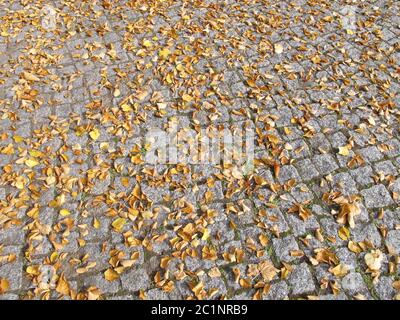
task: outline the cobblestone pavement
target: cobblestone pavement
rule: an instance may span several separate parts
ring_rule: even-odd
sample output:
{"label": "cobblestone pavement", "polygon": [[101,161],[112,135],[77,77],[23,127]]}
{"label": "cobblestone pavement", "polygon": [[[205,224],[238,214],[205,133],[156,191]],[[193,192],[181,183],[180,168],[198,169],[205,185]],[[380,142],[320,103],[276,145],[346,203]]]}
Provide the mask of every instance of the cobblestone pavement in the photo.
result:
{"label": "cobblestone pavement", "polygon": [[[399,139],[400,67],[400,1],[259,0],[193,0],[91,1],[0,0],[0,299],[300,299],[400,299],[399,261],[400,245],[400,143]],[[256,132],[255,170],[244,174],[228,164],[148,164],[144,159],[150,146],[143,141],[147,128],[163,127],[172,122],[191,129],[250,128]]]}

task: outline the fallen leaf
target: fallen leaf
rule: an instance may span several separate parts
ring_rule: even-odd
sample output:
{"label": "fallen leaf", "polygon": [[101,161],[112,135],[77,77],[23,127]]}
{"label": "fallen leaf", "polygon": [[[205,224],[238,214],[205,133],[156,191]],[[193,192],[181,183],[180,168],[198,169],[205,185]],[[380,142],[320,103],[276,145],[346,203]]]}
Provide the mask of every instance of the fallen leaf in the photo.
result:
{"label": "fallen leaf", "polygon": [[29,167],[31,168],[39,164],[39,162],[33,159],[27,159],[26,161],[25,159],[25,164]]}
{"label": "fallen leaf", "polygon": [[342,146],[344,147],[339,147],[339,151],[338,153],[343,156],[348,156],[349,154],[349,150],[347,146]]}
{"label": "fallen leaf", "polygon": [[349,270],[348,271],[348,267],[341,263],[334,267],[330,268],[329,271],[329,272],[338,277],[343,277],[347,274]]}
{"label": "fallen leaf", "polygon": [[104,272],[104,276],[107,281],[113,281],[119,279],[120,276],[119,275],[117,272],[110,268],[108,269]]}
{"label": "fallen leaf", "polygon": [[378,271],[380,270],[383,258],[383,256],[382,252],[378,249],[377,250],[373,250],[369,253],[366,254],[364,258],[365,262],[370,270],[373,271]]}
{"label": "fallen leaf", "polygon": [[345,204],[341,204],[341,206],[339,214],[337,220],[338,223],[344,224],[348,221],[350,228],[354,228],[355,226],[354,218],[355,216],[360,214],[361,210],[358,204],[356,203],[343,203]]}
{"label": "fallen leaf", "polygon": [[67,216],[71,214],[71,212],[69,210],[65,209],[61,209],[59,213],[60,213],[61,216]]}
{"label": "fallen leaf", "polygon": [[147,48],[149,48],[153,46],[153,44],[150,40],[146,39],[144,39],[143,42],[143,46]]}
{"label": "fallen leaf", "polygon": [[29,72],[23,72],[23,78],[26,80],[35,82],[33,81],[40,81],[40,79],[38,77],[33,74]]}
{"label": "fallen leaf", "polygon": [[277,274],[279,270],[275,268],[273,264],[270,262],[266,260],[266,261],[261,262],[258,266],[260,272],[262,276],[265,281],[272,281],[275,277]]}
{"label": "fallen leaf", "polygon": [[350,235],[350,232],[348,228],[344,226],[340,228],[338,232],[338,236],[343,240],[345,241],[349,239]]}
{"label": "fallen leaf", "polygon": [[159,56],[163,59],[167,59],[168,57],[171,53],[169,49],[167,48],[165,48],[159,51]]}
{"label": "fallen leaf", "polygon": [[65,277],[62,273],[58,280],[56,288],[56,291],[61,294],[65,295],[69,295],[70,293],[70,288],[69,284],[65,278]]}
{"label": "fallen leaf", "polygon": [[190,102],[193,101],[193,97],[191,95],[184,93],[182,96],[182,100],[186,102]]}
{"label": "fallen leaf", "polygon": [[116,231],[120,232],[125,224],[126,223],[126,219],[124,218],[118,218],[112,222],[112,225]]}
{"label": "fallen leaf", "polygon": [[281,44],[277,43],[278,44],[274,44],[274,49],[275,53],[280,54],[283,52],[283,46]]}
{"label": "fallen leaf", "polygon": [[9,288],[9,282],[8,280],[4,278],[0,278],[0,294],[4,294]]}
{"label": "fallen leaf", "polygon": [[96,128],[94,129],[93,130],[89,132],[89,136],[94,140],[96,140],[100,137],[100,133],[98,129]]}

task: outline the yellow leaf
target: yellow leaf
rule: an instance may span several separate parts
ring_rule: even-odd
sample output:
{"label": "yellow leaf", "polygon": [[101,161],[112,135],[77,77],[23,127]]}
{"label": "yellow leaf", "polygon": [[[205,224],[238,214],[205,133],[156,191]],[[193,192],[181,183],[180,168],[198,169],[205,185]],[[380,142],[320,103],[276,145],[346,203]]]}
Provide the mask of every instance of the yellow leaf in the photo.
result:
{"label": "yellow leaf", "polygon": [[152,212],[148,210],[142,212],[142,217],[145,219],[151,219],[153,216]]}
{"label": "yellow leaf", "polygon": [[13,137],[14,141],[17,143],[19,143],[23,141],[25,139],[22,137],[17,135]]}
{"label": "yellow leaf", "polygon": [[182,99],[186,102],[190,102],[193,101],[193,97],[185,93],[185,94],[182,95]]}
{"label": "yellow leaf", "polygon": [[151,46],[153,45],[152,42],[150,40],[145,39],[143,42],[143,46],[147,48],[153,47]]}
{"label": "yellow leaf", "polygon": [[39,267],[38,265],[31,265],[27,267],[26,272],[31,275],[34,275],[35,276],[40,274]]}
{"label": "yellow leaf", "polygon": [[137,91],[136,98],[140,101],[144,101],[144,100],[148,95],[149,94],[147,90],[142,90],[138,92]]}
{"label": "yellow leaf", "polygon": [[140,199],[141,195],[141,190],[139,184],[136,184],[132,192],[133,195],[138,199]]}
{"label": "yellow leaf", "polygon": [[141,154],[138,154],[131,157],[131,162],[135,164],[139,164],[143,163],[143,160]]}
{"label": "yellow leaf", "polygon": [[121,231],[126,222],[126,219],[124,218],[118,218],[112,222],[112,226],[114,227],[117,232]]}
{"label": "yellow leaf", "polygon": [[140,253],[136,251],[134,252],[133,252],[131,256],[131,260],[135,261],[139,259],[140,255]]}
{"label": "yellow leaf", "polygon": [[124,187],[128,187],[129,185],[129,178],[125,177],[122,177],[121,179],[121,183]]}
{"label": "yellow leaf", "polygon": [[104,272],[104,276],[106,280],[111,281],[113,281],[119,279],[119,274],[115,271],[112,269],[110,268],[108,269]]}
{"label": "yellow leaf", "polygon": [[349,150],[347,146],[342,146],[344,147],[339,147],[339,152],[338,152],[340,155],[347,156],[349,155]]}
{"label": "yellow leaf", "polygon": [[31,168],[39,164],[39,162],[33,159],[27,159],[26,161],[25,159],[25,164],[29,167]]}
{"label": "yellow leaf", "polygon": [[108,149],[109,147],[109,143],[105,142],[101,142],[100,145],[100,149],[104,151]]}
{"label": "yellow leaf", "polygon": [[199,295],[202,290],[203,290],[204,286],[204,285],[202,281],[201,281],[196,284],[198,285],[193,286],[192,291],[196,296]]}
{"label": "yellow leaf", "polygon": [[113,96],[115,97],[119,97],[121,94],[121,92],[117,87],[114,91]]}
{"label": "yellow leaf", "polygon": [[266,246],[269,242],[269,241],[268,237],[263,234],[262,234],[259,236],[259,240],[262,246]]}
{"label": "yellow leaf", "polygon": [[165,48],[161,50],[160,49],[159,54],[160,58],[165,59],[169,58],[168,57],[171,53],[169,49],[167,48]]}
{"label": "yellow leaf", "polygon": [[55,183],[56,182],[56,178],[54,176],[50,176],[46,178],[46,183],[47,185],[51,185]]}
{"label": "yellow leaf", "polygon": [[65,203],[65,194],[63,193],[59,195],[56,198],[57,205],[60,206]]}
{"label": "yellow leaf", "polygon": [[39,157],[43,155],[44,154],[40,151],[36,150],[30,150],[29,153],[32,157]]}
{"label": "yellow leaf", "polygon": [[31,73],[27,72],[23,72],[23,77],[25,80],[32,81],[40,81],[40,79],[36,76]]}
{"label": "yellow leaf", "polygon": [[370,124],[374,126],[376,125],[376,123],[375,119],[371,116],[367,119]]}
{"label": "yellow leaf", "polygon": [[93,225],[93,226],[95,229],[99,229],[100,227],[100,221],[96,218],[94,218]]}
{"label": "yellow leaf", "polygon": [[173,79],[171,73],[168,73],[166,77],[166,81],[168,84],[172,84],[173,83]]}
{"label": "yellow leaf", "polygon": [[39,208],[37,207],[35,207],[33,208],[26,213],[27,215],[28,216],[34,219],[38,218],[39,214]]}
{"label": "yellow leaf", "polygon": [[70,288],[68,283],[65,278],[63,274],[62,273],[57,283],[56,290],[59,293],[65,295],[69,295],[70,291]]}
{"label": "yellow leaf", "polygon": [[232,170],[232,176],[235,178],[241,180],[239,179],[243,179],[243,175],[241,171],[235,166]]}
{"label": "yellow leaf", "polygon": [[348,273],[348,269],[344,264],[340,263],[335,267],[329,269],[329,273],[330,272],[334,275],[339,277],[343,277]]}
{"label": "yellow leaf", "polygon": [[244,288],[251,288],[252,285],[251,284],[250,280],[247,278],[241,278],[239,281],[240,286]]}
{"label": "yellow leaf", "polygon": [[90,137],[94,140],[97,140],[99,138],[100,134],[99,130],[96,128],[93,129],[93,130],[89,132]]}
{"label": "yellow leaf", "polygon": [[212,278],[216,278],[221,277],[221,273],[219,269],[217,267],[213,267],[208,273],[208,275]]}
{"label": "yellow leaf", "polygon": [[14,148],[12,144],[8,144],[7,146],[1,149],[1,153],[4,154],[5,154],[9,155],[14,154]]}
{"label": "yellow leaf", "polygon": [[53,252],[50,256],[50,260],[52,263],[56,262],[56,261],[59,256],[58,252],[54,251],[56,252]]}
{"label": "yellow leaf", "polygon": [[78,239],[77,241],[80,247],[81,247],[85,246],[86,242],[84,239]]}
{"label": "yellow leaf", "polygon": [[20,176],[21,177],[17,177],[16,180],[15,186],[19,189],[22,190],[24,187],[26,182],[25,178]]}
{"label": "yellow leaf", "polygon": [[87,299],[90,300],[98,300],[101,295],[101,293],[99,289],[95,287],[90,287],[88,288]]}
{"label": "yellow leaf", "polygon": [[394,281],[392,284],[392,287],[398,291],[400,291],[400,280],[396,280],[398,281]]}
{"label": "yellow leaf", "polygon": [[59,213],[60,213],[61,216],[67,216],[71,214],[71,212],[69,210],[65,209],[61,209]]}
{"label": "yellow leaf", "polygon": [[338,232],[338,236],[343,240],[348,240],[350,236],[350,232],[348,228],[344,226],[340,228]]}
{"label": "yellow leaf", "polygon": [[348,245],[348,249],[353,252],[357,254],[361,253],[363,251],[361,247],[356,243],[352,242],[354,241],[349,241]]}
{"label": "yellow leaf", "polygon": [[131,267],[135,262],[136,261],[131,259],[129,260],[125,260],[121,262],[122,267],[127,268]]}
{"label": "yellow leaf", "polygon": [[203,240],[207,240],[209,238],[210,234],[210,233],[209,229],[205,228],[204,231],[203,235],[201,239]]}
{"label": "yellow leaf", "polygon": [[121,108],[124,112],[128,112],[133,110],[131,106],[127,104],[123,104],[122,103]]}

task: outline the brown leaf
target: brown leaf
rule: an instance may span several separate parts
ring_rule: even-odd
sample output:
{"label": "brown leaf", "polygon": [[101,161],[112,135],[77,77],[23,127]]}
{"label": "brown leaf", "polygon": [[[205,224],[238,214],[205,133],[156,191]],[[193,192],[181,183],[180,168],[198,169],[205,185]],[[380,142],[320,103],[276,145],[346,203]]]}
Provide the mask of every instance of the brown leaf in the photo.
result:
{"label": "brown leaf", "polygon": [[344,224],[348,221],[350,228],[354,228],[355,226],[354,218],[355,216],[360,214],[361,210],[358,204],[356,203],[343,203],[345,204],[341,204],[341,206],[339,214],[337,220],[338,223]]}
{"label": "brown leaf", "polygon": [[0,278],[0,294],[4,294],[9,288],[9,282],[8,280],[4,278]]}
{"label": "brown leaf", "polygon": [[119,279],[119,274],[115,271],[112,269],[110,268],[108,269],[104,272],[104,276],[106,280],[111,281],[113,281]]}
{"label": "brown leaf", "polygon": [[328,271],[334,275],[338,277],[343,277],[347,274],[349,270],[348,269],[344,264],[340,263],[335,267],[330,268]]}
{"label": "brown leaf", "polygon": [[258,266],[259,269],[264,280],[269,282],[273,280],[277,274],[279,270],[275,268],[273,264],[269,261],[266,260],[266,261],[261,262]]}
{"label": "brown leaf", "polygon": [[56,291],[60,293],[61,294],[65,295],[69,295],[70,293],[70,288],[69,284],[63,274],[62,273],[58,280],[56,288]]}

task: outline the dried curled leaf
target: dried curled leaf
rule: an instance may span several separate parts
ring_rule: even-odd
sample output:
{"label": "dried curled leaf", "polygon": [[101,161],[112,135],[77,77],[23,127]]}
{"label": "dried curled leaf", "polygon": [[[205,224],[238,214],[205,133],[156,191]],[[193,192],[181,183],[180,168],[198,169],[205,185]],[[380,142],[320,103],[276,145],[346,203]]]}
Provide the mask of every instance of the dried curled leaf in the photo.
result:
{"label": "dried curled leaf", "polygon": [[100,137],[100,133],[98,129],[96,128],[93,129],[93,130],[89,132],[89,136],[94,140],[96,140]]}
{"label": "dried curled leaf", "polygon": [[0,294],[2,294],[6,292],[9,288],[9,282],[8,280],[4,278],[0,278]]}
{"label": "dried curled leaf", "polygon": [[373,271],[378,271],[380,270],[383,258],[383,256],[382,252],[378,249],[379,250],[373,250],[369,253],[366,254],[364,258],[365,262],[370,270]]}
{"label": "dried curled leaf", "polygon": [[345,226],[344,226],[340,228],[338,232],[338,236],[343,240],[345,241],[349,239],[350,237],[350,233],[349,229]]}
{"label": "dried curled leaf", "polygon": [[329,271],[329,272],[338,277],[344,277],[349,271],[349,270],[346,265],[345,265],[341,263],[334,267],[330,268]]}
{"label": "dried curled leaf", "polygon": [[106,280],[111,281],[113,281],[119,279],[119,274],[115,271],[112,269],[110,268],[108,269],[104,272],[104,276]]}
{"label": "dried curled leaf", "polygon": [[361,210],[358,204],[356,203],[342,203],[341,206],[339,214],[337,220],[337,222],[341,224],[345,224],[347,221],[351,229],[355,227],[354,217],[360,214]]}
{"label": "dried curled leaf", "polygon": [[339,147],[339,151],[338,154],[344,156],[348,156],[349,154],[349,150],[347,146],[342,146],[344,147]]}
{"label": "dried curled leaf", "polygon": [[273,264],[269,261],[262,261],[258,266],[258,268],[262,276],[265,281],[272,281],[276,276],[279,270],[275,268]]}
{"label": "dried curled leaf", "polygon": [[126,219],[124,218],[118,218],[112,222],[112,227],[118,232],[120,232],[124,226],[126,222]]}
{"label": "dried curled leaf", "polygon": [[34,82],[36,81],[40,81],[40,79],[35,75],[29,72],[23,72],[22,75],[24,79],[30,81]]}
{"label": "dried curled leaf", "polygon": [[70,288],[69,284],[66,279],[64,275],[65,274],[61,274],[61,275],[58,280],[56,288],[56,291],[61,294],[65,295],[69,295],[70,293]]}

